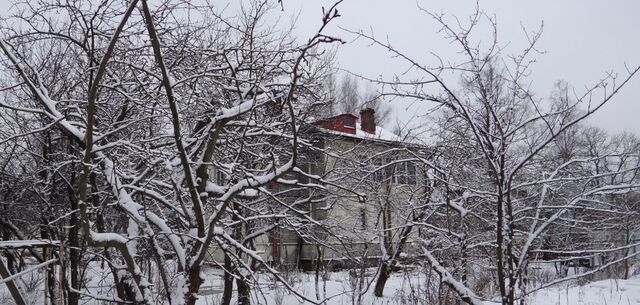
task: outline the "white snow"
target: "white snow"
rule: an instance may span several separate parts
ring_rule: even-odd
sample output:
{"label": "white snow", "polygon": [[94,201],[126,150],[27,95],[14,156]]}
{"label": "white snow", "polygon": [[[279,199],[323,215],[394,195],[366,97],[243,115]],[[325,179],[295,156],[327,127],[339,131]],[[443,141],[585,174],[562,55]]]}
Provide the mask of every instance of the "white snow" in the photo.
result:
{"label": "white snow", "polygon": [[125,244],[128,240],[126,238],[118,234],[114,233],[99,233],[94,231],[90,231],[91,236],[91,240],[98,243],[109,242],[113,241],[117,242],[121,244]]}
{"label": "white snow", "polygon": [[328,129],[320,127],[318,128],[323,132],[331,134],[360,139],[367,140],[377,140],[395,142],[405,142],[399,136],[379,126],[376,126],[376,133],[372,134],[362,130],[358,123],[356,126],[356,133],[354,134]]}
{"label": "white snow", "polygon": [[375,134],[370,133],[362,130],[359,120],[356,120],[355,134],[343,132],[335,130],[324,128],[320,126],[316,126],[319,130],[325,133],[347,137],[357,139],[367,140],[374,141],[391,142],[418,145],[425,145],[427,142],[423,139],[419,137],[415,136],[400,136],[385,128],[381,126],[376,126]]}
{"label": "white snow", "polygon": [[205,189],[206,192],[217,194],[224,194],[226,190],[224,187],[212,182],[208,181],[207,181]]}
{"label": "white snow", "polygon": [[[594,282],[585,285],[569,284],[559,285],[536,292],[527,297],[527,305],[599,305],[603,304],[630,305],[640,304],[640,276],[627,280],[612,279]],[[383,297],[379,298],[373,296],[373,285],[363,296],[361,304],[385,305],[424,304],[412,298],[420,295],[420,290],[426,281],[425,275],[418,273],[408,274],[400,272],[393,273],[386,286]],[[276,283],[266,274],[255,274],[263,289],[264,298],[252,296],[252,304],[272,304],[287,305],[312,304],[305,302]],[[330,272],[326,284],[326,305],[340,305],[353,304],[353,293],[348,272]],[[213,304],[219,300],[222,289],[221,271],[217,269],[208,269],[205,273],[205,288],[198,301],[198,305]],[[313,273],[298,272],[288,276],[294,288],[311,299],[315,299],[315,285]],[[375,280],[375,269],[368,269],[367,281]],[[499,303],[484,301],[477,304],[494,305]],[[325,285],[320,278],[320,290]]]}
{"label": "white snow", "polygon": [[[527,305],[636,305],[640,304],[640,275],[627,280],[611,279],[596,281],[582,285],[572,282],[560,284],[533,293],[526,298]],[[392,273],[385,288],[383,297],[379,298],[373,296],[373,283],[362,295],[361,304],[384,305],[427,304],[423,301],[416,299],[424,297],[425,285],[428,281],[426,272],[415,270]],[[270,304],[287,305],[312,304],[289,291],[270,274],[261,270],[252,274],[252,304]],[[347,271],[330,272],[320,278],[318,287],[321,300],[326,298],[325,305],[343,305],[354,304],[353,280]],[[100,262],[93,262],[88,264],[87,277],[89,290],[83,289],[81,294],[104,300],[113,298],[113,292],[110,288],[112,280],[108,268],[102,270]],[[202,305],[219,304],[223,287],[222,269],[207,266],[201,274],[205,280],[200,290],[197,304]],[[316,300],[315,274],[311,272],[288,271],[279,274],[298,293],[311,300]],[[172,281],[178,281],[177,290],[171,292],[171,296],[176,302],[184,297],[184,275],[178,274]],[[377,275],[375,267],[365,271],[366,286],[374,282]],[[41,297],[45,282],[40,280],[40,287],[29,293],[29,297]],[[5,286],[0,284],[0,301],[9,297]],[[39,269],[31,273],[42,280],[44,273]],[[101,300],[93,300],[82,304],[102,304]],[[482,305],[495,305],[499,303],[484,301]],[[156,272],[152,277],[154,282],[160,281]],[[216,229],[217,233],[224,234],[221,228]],[[232,303],[236,302],[235,290]],[[433,277],[430,284],[434,284]]]}
{"label": "white snow", "polygon": [[614,279],[603,280],[583,285],[573,285],[567,284],[559,285],[536,292],[529,296],[526,304],[535,305],[588,305],[592,304],[597,305],[601,304],[632,305],[640,304],[640,278],[636,277],[628,280]]}
{"label": "white snow", "polygon": [[33,247],[53,246],[57,246],[61,243],[59,241],[45,240],[0,240],[0,249],[22,248]]}
{"label": "white snow", "polygon": [[376,126],[376,131],[374,135],[363,130],[362,130],[358,123],[357,125],[356,123],[356,136],[361,138],[368,139],[375,139],[389,141],[399,141],[401,140],[399,136],[390,131],[389,131],[382,127],[378,126]]}

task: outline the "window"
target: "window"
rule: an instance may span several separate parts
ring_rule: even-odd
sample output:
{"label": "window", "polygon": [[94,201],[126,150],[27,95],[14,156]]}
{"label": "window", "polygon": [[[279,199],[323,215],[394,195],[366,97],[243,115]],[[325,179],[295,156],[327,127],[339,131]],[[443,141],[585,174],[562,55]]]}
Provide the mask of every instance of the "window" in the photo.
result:
{"label": "window", "polygon": [[216,169],[215,174],[215,178],[216,184],[221,186],[225,184],[226,177],[225,173],[218,169]]}
{"label": "window", "polygon": [[390,158],[377,158],[373,160],[373,165],[370,169],[374,172],[371,174],[373,182],[382,182],[387,180],[393,177],[395,169],[395,164],[393,164],[394,160]]}
{"label": "window", "polygon": [[355,122],[354,118],[350,117],[347,117],[343,119],[343,123],[345,127],[355,128]]}
{"label": "window", "polygon": [[407,184],[406,166],[404,162],[396,164],[396,170],[395,172],[394,179],[397,184]]}
{"label": "window", "polygon": [[360,221],[362,231],[367,229],[367,221],[366,208],[360,208]]}
{"label": "window", "polygon": [[401,162],[396,164],[395,168],[394,182],[398,184],[403,184],[416,185],[416,169],[415,165],[411,162]]}
{"label": "window", "polygon": [[[307,149],[301,149],[298,163],[298,167],[307,174],[321,176],[324,174],[324,156],[323,152],[318,150],[306,148]],[[302,183],[310,183],[308,176],[300,174],[295,177]]]}
{"label": "window", "polygon": [[410,162],[406,162],[407,172],[407,183],[413,185],[417,184],[416,183],[416,168],[414,163]]}
{"label": "window", "polygon": [[374,162],[374,168],[375,172],[373,174],[373,181],[376,182],[382,182],[384,179],[384,173],[385,169],[380,169],[380,168],[383,164],[382,159],[375,159]]}
{"label": "window", "polygon": [[390,179],[392,183],[396,172],[396,168],[397,164],[394,163],[394,159],[389,157],[384,160],[385,167],[384,172],[385,178],[384,176],[385,181]]}
{"label": "window", "polygon": [[327,218],[327,208],[328,208],[327,204],[326,197],[322,195],[314,195],[312,200],[310,204],[312,208],[310,209],[312,212],[312,216],[314,220],[323,220]]}
{"label": "window", "polygon": [[[417,172],[416,165],[411,162],[397,162],[396,160],[389,158],[384,159],[374,159],[372,170],[374,170],[372,180],[375,182],[381,182],[391,178],[391,182],[398,184],[415,185],[417,182]],[[384,166],[384,168],[380,169],[379,168]]]}

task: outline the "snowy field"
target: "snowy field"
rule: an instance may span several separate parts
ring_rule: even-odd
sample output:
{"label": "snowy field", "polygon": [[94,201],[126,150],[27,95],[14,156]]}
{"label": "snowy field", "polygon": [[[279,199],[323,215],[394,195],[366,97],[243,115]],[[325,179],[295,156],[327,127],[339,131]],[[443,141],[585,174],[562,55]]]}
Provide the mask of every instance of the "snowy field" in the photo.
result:
{"label": "snowy field", "polygon": [[593,282],[583,286],[573,285],[560,285],[533,293],[528,304],[537,305],[635,305],[640,304],[640,277],[636,277],[626,280],[612,279]]}
{"label": "snowy field", "polygon": [[[640,305],[640,275],[628,280],[613,279],[598,281],[581,286],[574,284],[561,284],[535,292],[527,300],[527,304],[532,305]],[[422,274],[411,274],[395,273],[390,279],[385,290],[384,298],[375,298],[372,293],[373,287],[363,294],[359,304],[378,304],[382,305],[405,304],[427,304],[424,288],[426,280]],[[327,305],[339,305],[358,304],[352,292],[354,284],[348,272],[334,272],[329,274],[326,283],[326,289]],[[309,304],[280,286],[269,282],[261,295],[255,296],[252,304],[280,304],[284,305],[303,304]],[[297,273],[292,276],[294,286],[299,292],[315,300],[315,286],[314,275],[309,273]],[[198,304],[215,305],[220,304],[220,294],[204,295]],[[208,284],[214,284],[217,277],[210,274]],[[322,290],[324,282],[320,281],[320,290]],[[497,303],[486,302],[487,305],[492,305]]]}
{"label": "snowy field", "polygon": [[[428,285],[438,285],[428,279],[424,273],[414,272],[402,272],[394,273],[386,285],[384,298],[373,297],[373,282],[375,278],[375,269],[368,269],[365,274],[365,281],[358,283],[357,277],[351,276],[348,271],[330,272],[320,278],[316,287],[315,274],[300,272],[282,273],[284,277],[298,293],[314,301],[319,297],[326,298],[326,305],[370,304],[375,305],[392,305],[397,304],[426,305],[431,304],[427,300],[434,297],[433,290],[424,289]],[[564,283],[535,292],[527,298],[528,305],[640,305],[640,276],[636,276],[628,280],[610,279],[579,285],[572,283]],[[312,304],[275,281],[272,276],[258,272],[252,291],[252,304],[276,304],[281,305]],[[222,274],[219,269],[207,268],[204,273],[206,279],[201,291],[198,305],[220,305],[222,296]],[[28,290],[26,294],[29,304],[43,304],[43,282],[41,273],[36,272],[25,277],[22,282]],[[96,295],[109,296],[111,291],[101,289],[109,283],[108,276],[99,276],[99,270],[95,269],[88,285]],[[11,298],[3,284],[0,288],[0,305],[12,304]],[[97,301],[90,301],[83,304],[107,304]],[[486,305],[498,304],[487,300]],[[358,289],[363,292],[357,294]],[[236,299],[234,294],[233,305]],[[254,289],[258,286],[262,289]]]}
{"label": "snowy field", "polygon": [[[584,285],[561,284],[535,292],[527,299],[527,304],[532,305],[640,305],[640,276],[627,280],[614,279],[598,281]],[[385,290],[384,298],[375,298],[372,293],[373,287],[363,295],[360,304],[398,305],[403,304],[429,304],[424,301],[424,284],[420,275],[415,274],[410,278],[400,273],[395,273],[389,281]],[[328,300],[326,305],[340,305],[357,304],[354,300],[349,276],[347,272],[336,272],[331,274],[326,283],[326,289]],[[311,304],[282,289],[271,289],[265,291],[262,299],[258,300],[254,299],[252,304],[280,304],[284,305]],[[295,287],[302,293],[313,298],[314,294],[314,279],[312,274],[303,273],[299,275],[300,281]],[[215,295],[203,296],[199,304],[215,305],[220,303],[220,295]],[[486,302],[487,305],[498,304],[491,302]]]}

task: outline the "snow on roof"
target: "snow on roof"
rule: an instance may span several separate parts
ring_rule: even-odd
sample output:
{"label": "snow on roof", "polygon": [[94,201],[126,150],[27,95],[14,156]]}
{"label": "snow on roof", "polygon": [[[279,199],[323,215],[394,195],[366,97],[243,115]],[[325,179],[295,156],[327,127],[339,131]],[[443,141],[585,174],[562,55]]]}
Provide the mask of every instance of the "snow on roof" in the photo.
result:
{"label": "snow on roof", "polygon": [[362,130],[360,124],[356,123],[356,133],[354,134],[343,132],[325,128],[318,126],[319,129],[323,132],[341,136],[365,140],[374,140],[392,142],[401,142],[417,144],[412,141],[407,141],[399,136],[388,130],[380,126],[376,126],[376,133],[372,134]]}
{"label": "snow on roof", "polygon": [[[360,123],[360,118],[352,113],[343,113],[334,116],[317,120],[310,118],[311,124],[317,127],[320,132],[356,139],[375,141],[391,142],[418,145],[422,147],[426,143],[423,139],[414,135],[399,136],[391,131],[380,126],[376,125],[374,134],[364,131]],[[350,127],[351,130],[355,129],[355,134],[352,132],[346,132],[334,129],[318,124],[324,122],[331,122],[339,118],[346,116],[353,117],[355,120],[355,127]]]}
{"label": "snow on roof", "polygon": [[370,139],[375,139],[387,141],[401,141],[400,137],[392,132],[380,126],[376,126],[376,133],[374,134],[369,133],[361,129],[361,125],[357,124],[356,131],[356,136],[367,139],[372,138]]}

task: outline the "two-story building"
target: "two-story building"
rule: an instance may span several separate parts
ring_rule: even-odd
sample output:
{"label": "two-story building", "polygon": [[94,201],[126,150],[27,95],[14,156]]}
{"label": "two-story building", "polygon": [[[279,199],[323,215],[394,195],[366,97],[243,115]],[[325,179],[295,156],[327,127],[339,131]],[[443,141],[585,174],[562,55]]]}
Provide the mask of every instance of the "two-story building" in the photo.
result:
{"label": "two-story building", "polygon": [[[308,174],[321,177],[326,183],[324,191],[311,188],[296,194],[292,200],[307,196],[317,199],[304,207],[311,217],[319,223],[306,226],[285,225],[277,230],[273,230],[268,238],[261,239],[260,244],[269,261],[280,264],[296,265],[304,269],[310,268],[317,259],[344,266],[352,265],[354,261],[367,262],[378,262],[384,242],[391,242],[397,237],[398,225],[404,222],[408,207],[420,201],[425,193],[425,165],[417,160],[419,155],[425,152],[424,146],[403,140],[397,135],[376,124],[374,110],[368,108],[360,112],[360,116],[348,113],[316,121],[306,128],[305,138],[314,142],[314,149],[306,149],[300,158],[299,167]],[[305,175],[293,174],[290,178],[306,183],[314,182]]]}

